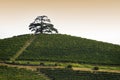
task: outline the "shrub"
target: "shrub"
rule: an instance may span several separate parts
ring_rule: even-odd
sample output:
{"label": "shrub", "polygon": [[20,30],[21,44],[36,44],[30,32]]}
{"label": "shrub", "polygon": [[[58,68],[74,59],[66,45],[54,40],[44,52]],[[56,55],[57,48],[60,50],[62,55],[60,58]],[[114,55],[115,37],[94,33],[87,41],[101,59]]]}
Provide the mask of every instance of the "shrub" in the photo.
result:
{"label": "shrub", "polygon": [[40,66],[45,66],[45,64],[44,63],[40,63]]}
{"label": "shrub", "polygon": [[93,66],[93,70],[99,70],[99,67],[95,66],[94,68]]}
{"label": "shrub", "polygon": [[57,62],[56,64],[55,62],[54,66],[58,66]]}
{"label": "shrub", "polygon": [[15,60],[14,62],[13,60],[11,64],[15,64]]}
{"label": "shrub", "polygon": [[72,65],[67,65],[66,69],[67,68],[68,69],[72,69]]}
{"label": "shrub", "polygon": [[40,68],[36,68],[36,71],[40,71]]}
{"label": "shrub", "polygon": [[31,62],[27,62],[27,65],[31,64],[29,63]]}

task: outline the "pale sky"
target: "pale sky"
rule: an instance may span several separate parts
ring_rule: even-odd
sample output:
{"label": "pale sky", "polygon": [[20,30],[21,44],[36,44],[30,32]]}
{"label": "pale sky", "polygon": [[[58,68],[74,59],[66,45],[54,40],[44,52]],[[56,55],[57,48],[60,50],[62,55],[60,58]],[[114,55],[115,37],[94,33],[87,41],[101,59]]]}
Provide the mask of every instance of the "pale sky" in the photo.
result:
{"label": "pale sky", "polygon": [[46,15],[51,19],[51,21],[54,25],[54,27],[58,29],[59,33],[64,34],[66,34],[74,36],[82,37],[90,39],[112,43],[120,45],[120,0],[0,0],[0,39],[1,39],[18,35],[31,33],[31,32],[28,28],[29,24],[34,21],[34,20],[37,16]]}

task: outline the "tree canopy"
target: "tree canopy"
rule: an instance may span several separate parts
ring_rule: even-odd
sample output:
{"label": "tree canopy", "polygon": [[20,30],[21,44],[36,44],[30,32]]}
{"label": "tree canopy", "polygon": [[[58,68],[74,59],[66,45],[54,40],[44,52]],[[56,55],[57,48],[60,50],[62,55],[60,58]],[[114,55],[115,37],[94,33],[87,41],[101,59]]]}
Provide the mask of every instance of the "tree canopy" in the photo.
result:
{"label": "tree canopy", "polygon": [[52,25],[50,19],[46,16],[44,14],[43,16],[39,16],[33,21],[35,22],[30,23],[29,28],[29,30],[34,31],[35,31],[35,35],[36,34],[42,33],[40,34],[47,33],[52,33],[53,32],[58,33],[58,30],[55,28],[54,27],[53,23]]}

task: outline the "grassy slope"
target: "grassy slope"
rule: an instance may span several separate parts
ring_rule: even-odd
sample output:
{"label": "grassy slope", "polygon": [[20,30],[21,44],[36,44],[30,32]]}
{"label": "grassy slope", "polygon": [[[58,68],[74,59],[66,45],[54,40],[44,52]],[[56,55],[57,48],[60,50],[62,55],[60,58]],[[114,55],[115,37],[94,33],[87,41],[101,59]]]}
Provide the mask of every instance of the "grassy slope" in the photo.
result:
{"label": "grassy slope", "polygon": [[0,66],[0,80],[46,80],[48,79],[44,78],[45,77],[41,75],[37,75],[39,74],[28,70],[15,68],[3,66]]}
{"label": "grassy slope", "polygon": [[17,36],[12,38],[2,39],[0,41],[0,60],[7,60],[11,58],[14,54],[16,54],[17,51],[22,47],[23,47],[23,46],[26,42],[28,40],[31,38],[31,35],[24,35],[20,36]]}
{"label": "grassy slope", "polygon": [[39,34],[41,35],[37,35],[36,39],[34,41],[23,53],[19,58],[19,60],[40,60],[57,61],[64,61],[73,62],[88,63],[105,64],[120,64],[119,60],[120,58],[120,46],[106,43],[96,41],[82,38],[78,37],[69,36],[69,35],[54,34],[50,35],[46,34]]}
{"label": "grassy slope", "polygon": [[[50,35],[45,35],[37,35],[35,40],[34,41],[23,53],[19,58],[19,60],[39,60],[58,61],[79,62],[84,63],[89,63],[104,64],[102,63],[109,64],[118,64],[120,65],[119,59],[120,57],[120,46],[91,40],[86,39],[78,37],[75,37],[67,35],[54,34]],[[72,79],[73,80],[77,80],[81,79],[86,80],[90,79],[93,80],[97,79],[98,80],[107,80],[105,79],[112,80],[119,80],[120,76],[119,74],[103,73],[94,74],[89,72],[85,72],[75,71],[61,69],[42,69],[41,73],[42,72],[49,76],[50,77],[55,79],[56,80],[68,80]],[[21,36],[5,39],[0,40],[0,60],[4,60],[9,59],[25,44],[25,42],[29,40],[32,36],[28,35],[25,35]],[[0,80],[9,80],[7,79],[14,80],[45,80],[45,78],[41,76],[37,76],[39,75],[37,73],[26,70],[13,68],[7,68],[9,67],[4,68],[0,66]]]}

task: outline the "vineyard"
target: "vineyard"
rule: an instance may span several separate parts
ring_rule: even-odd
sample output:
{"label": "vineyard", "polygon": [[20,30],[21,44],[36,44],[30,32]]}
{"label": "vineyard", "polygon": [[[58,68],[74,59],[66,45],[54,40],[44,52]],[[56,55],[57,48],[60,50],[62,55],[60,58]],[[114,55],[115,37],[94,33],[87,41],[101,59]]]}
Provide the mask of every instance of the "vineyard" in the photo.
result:
{"label": "vineyard", "polygon": [[[7,64],[7,66],[1,66],[0,67],[0,80],[49,80],[49,79],[45,77],[49,77],[52,80],[120,80],[120,66],[119,68],[120,62],[120,45],[118,45],[97,41],[84,38],[67,35],[57,34],[40,34],[34,35],[26,34],[28,35],[23,35],[12,37],[13,38],[0,39],[0,65],[4,64],[6,65]],[[19,69],[20,65],[26,68],[25,66],[31,67],[38,71],[37,72],[24,69]],[[100,71],[96,71],[92,70],[96,64],[99,70]],[[8,66],[10,66],[11,64],[11,66],[15,65],[19,68],[7,67]],[[68,66],[72,68],[73,66],[73,69],[66,69],[66,66]],[[115,73],[112,73],[112,69],[113,71]],[[77,69],[78,67],[78,70],[74,70]]]}
{"label": "vineyard", "polygon": [[116,73],[112,73],[102,72],[95,72],[81,71],[74,71],[70,69],[52,69],[48,68],[46,69],[40,69],[40,73],[41,72],[50,77],[51,79],[52,80],[120,80],[120,74]]}
{"label": "vineyard", "polygon": [[23,46],[27,40],[29,40],[31,37],[31,35],[24,35],[20,36],[16,36],[12,38],[8,38],[6,39],[0,40],[0,60],[8,60],[15,54],[16,54],[17,51],[22,47],[23,47]]}
{"label": "vineyard", "polygon": [[119,59],[120,57],[120,47],[119,45],[115,45],[111,44],[88,39],[77,37],[67,35],[55,34],[50,34],[52,35],[46,34],[39,34],[41,35],[37,35],[35,40],[34,41],[22,54],[17,60],[28,60],[35,61],[39,60],[46,61],[50,61],[67,62],[76,62],[80,63],[97,64],[120,65]]}
{"label": "vineyard", "polygon": [[0,80],[46,80],[48,79],[44,78],[45,77],[35,72],[29,70],[23,69],[14,68],[5,66],[0,66]]}

